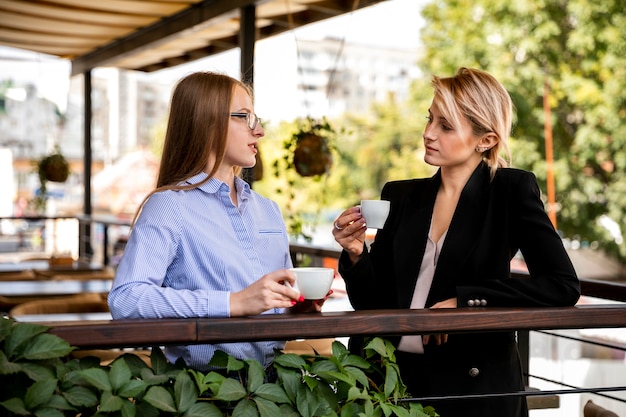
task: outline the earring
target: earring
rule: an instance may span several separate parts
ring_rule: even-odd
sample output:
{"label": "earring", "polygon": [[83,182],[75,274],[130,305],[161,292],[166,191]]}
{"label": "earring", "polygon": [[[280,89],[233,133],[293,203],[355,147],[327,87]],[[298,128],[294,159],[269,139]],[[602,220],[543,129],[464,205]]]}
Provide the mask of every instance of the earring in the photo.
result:
{"label": "earring", "polygon": [[483,153],[487,151],[490,148],[482,147],[477,147],[476,146],[475,151],[479,153]]}

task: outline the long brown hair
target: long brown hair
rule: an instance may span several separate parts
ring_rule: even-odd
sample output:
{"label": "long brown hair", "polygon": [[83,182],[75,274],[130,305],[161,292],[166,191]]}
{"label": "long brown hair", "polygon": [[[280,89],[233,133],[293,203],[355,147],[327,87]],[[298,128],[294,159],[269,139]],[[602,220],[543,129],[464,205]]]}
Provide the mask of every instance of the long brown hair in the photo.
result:
{"label": "long brown hair", "polygon": [[[199,187],[215,175],[224,158],[227,141],[231,101],[236,87],[242,87],[252,97],[251,88],[240,81],[226,75],[210,72],[195,72],[181,79],[176,85],[171,98],[167,128],[156,186],[143,200],[134,216],[133,225],[143,206],[150,196],[157,192],[170,189],[177,190],[185,190]],[[186,180],[202,172],[206,169],[209,158],[214,158],[215,162],[206,179],[197,184],[180,185]],[[241,168],[235,174],[239,174]]]}

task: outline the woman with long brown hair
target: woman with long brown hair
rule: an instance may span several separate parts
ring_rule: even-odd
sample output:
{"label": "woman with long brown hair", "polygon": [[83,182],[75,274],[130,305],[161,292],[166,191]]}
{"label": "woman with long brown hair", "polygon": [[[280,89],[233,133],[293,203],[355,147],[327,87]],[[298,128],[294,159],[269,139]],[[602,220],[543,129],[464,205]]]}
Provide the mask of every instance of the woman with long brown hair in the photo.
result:
{"label": "woman with long brown hair", "polygon": [[[256,193],[238,176],[242,168],[255,166],[258,142],[265,133],[260,120],[254,112],[252,93],[248,86],[229,76],[207,72],[189,74],[180,81],[173,92],[167,129],[156,189],[146,197],[136,216],[108,301],[114,319],[135,318],[230,317],[289,311],[320,310],[323,300],[316,303],[304,302],[299,293],[284,283],[294,284],[295,276],[288,270],[292,265],[287,232],[280,210],[274,202]],[[181,357],[188,366],[204,370],[217,348],[241,359],[254,358],[267,367],[272,361],[275,349],[283,348],[282,342],[261,342],[167,347],[166,354],[172,362]]]}

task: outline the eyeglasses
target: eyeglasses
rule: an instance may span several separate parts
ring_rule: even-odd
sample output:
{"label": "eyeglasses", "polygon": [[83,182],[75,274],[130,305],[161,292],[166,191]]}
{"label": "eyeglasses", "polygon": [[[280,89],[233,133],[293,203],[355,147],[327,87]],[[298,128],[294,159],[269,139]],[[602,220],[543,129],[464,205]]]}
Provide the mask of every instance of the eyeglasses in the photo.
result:
{"label": "eyeglasses", "polygon": [[246,119],[247,125],[249,129],[253,130],[256,128],[257,124],[261,124],[262,123],[260,118],[258,118],[256,114],[252,113],[240,112],[229,113],[231,117],[244,118]]}

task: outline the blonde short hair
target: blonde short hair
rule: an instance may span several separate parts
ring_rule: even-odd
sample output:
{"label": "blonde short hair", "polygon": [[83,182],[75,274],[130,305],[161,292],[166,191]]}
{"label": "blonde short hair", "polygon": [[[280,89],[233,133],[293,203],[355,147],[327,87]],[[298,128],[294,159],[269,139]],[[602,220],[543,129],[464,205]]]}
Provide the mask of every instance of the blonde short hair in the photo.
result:
{"label": "blonde short hair", "polygon": [[467,119],[472,127],[472,134],[479,137],[487,133],[494,133],[498,139],[497,144],[489,150],[483,153],[483,159],[490,168],[492,179],[498,167],[507,167],[511,160],[508,142],[511,131],[514,107],[510,96],[501,83],[488,73],[480,70],[461,67],[453,77],[433,77],[432,84],[434,91],[434,102],[448,121],[457,129],[461,129],[461,118]]}

